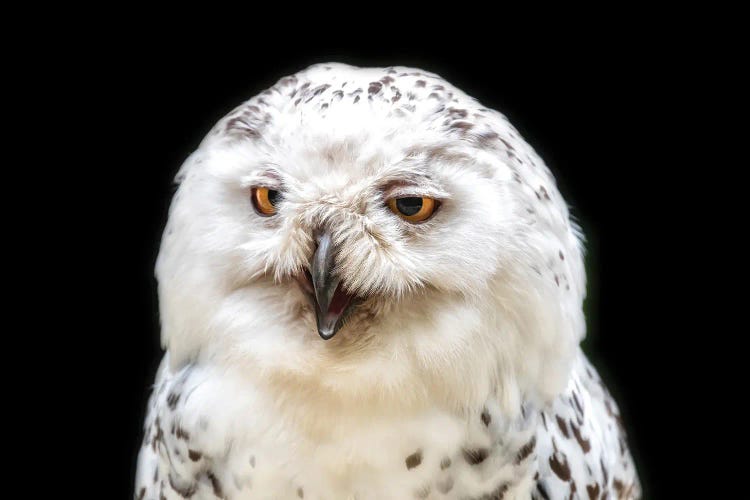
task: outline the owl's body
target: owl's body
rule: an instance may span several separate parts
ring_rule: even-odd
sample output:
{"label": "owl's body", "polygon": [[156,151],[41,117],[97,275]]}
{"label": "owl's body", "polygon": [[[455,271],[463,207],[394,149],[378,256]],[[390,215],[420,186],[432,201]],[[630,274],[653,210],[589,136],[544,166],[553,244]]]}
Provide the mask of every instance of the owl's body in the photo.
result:
{"label": "owl's body", "polygon": [[[334,64],[316,66],[283,80],[221,120],[183,167],[157,265],[165,355],[150,404],[136,482],[136,498],[325,498],[329,499],[492,498],[629,498],[639,496],[638,483],[614,402],[577,346],[586,331],[581,306],[586,287],[579,238],[547,167],[500,113],[485,108],[435,75],[405,68],[363,69]],[[275,194],[254,209],[258,188]],[[409,210],[415,199],[422,207],[415,217]],[[428,217],[414,221],[429,206]]]}
{"label": "owl's body", "polygon": [[322,422],[308,422],[305,405],[288,412],[283,406],[298,403],[282,402],[258,389],[246,375],[190,364],[173,374],[164,362],[150,403],[137,483],[137,498],[276,499],[394,499],[607,498],[632,498],[638,494],[635,471],[625,445],[616,406],[593,369],[581,353],[563,393],[542,409],[527,404],[514,419],[505,418],[497,401],[490,399],[466,415],[435,408],[379,415],[356,408],[337,414],[328,413]]}

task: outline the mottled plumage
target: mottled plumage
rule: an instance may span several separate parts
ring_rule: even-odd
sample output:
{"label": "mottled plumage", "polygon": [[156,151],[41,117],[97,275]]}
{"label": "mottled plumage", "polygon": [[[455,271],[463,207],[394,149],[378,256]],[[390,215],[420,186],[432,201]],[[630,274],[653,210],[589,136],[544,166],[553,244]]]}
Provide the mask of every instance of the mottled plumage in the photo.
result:
{"label": "mottled plumage", "polygon": [[[224,117],[182,167],[157,265],[163,340],[166,351],[150,402],[135,487],[135,498],[473,499],[528,498],[636,498],[641,494],[615,403],[578,346],[586,331],[582,308],[585,279],[579,233],[546,165],[501,114],[486,108],[434,74],[408,68],[364,69],[333,64],[317,65],[281,81]],[[406,196],[435,199],[435,214],[417,224],[397,215],[387,201]],[[332,282],[336,297],[352,300],[331,330],[320,324],[325,299],[319,275]],[[254,210],[251,196],[260,187],[278,194],[272,216]]]}

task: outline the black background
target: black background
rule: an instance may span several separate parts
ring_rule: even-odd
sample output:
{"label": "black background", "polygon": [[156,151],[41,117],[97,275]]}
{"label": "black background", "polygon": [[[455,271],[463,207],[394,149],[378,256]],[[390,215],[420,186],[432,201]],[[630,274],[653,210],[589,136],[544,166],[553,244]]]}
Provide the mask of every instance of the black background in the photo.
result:
{"label": "black background", "polygon": [[316,62],[336,61],[365,66],[409,65],[436,72],[489,107],[502,111],[546,161],[586,235],[589,294],[587,305],[589,332],[584,345],[618,400],[643,485],[650,498],[666,490],[662,473],[673,458],[667,444],[678,431],[670,416],[671,394],[675,381],[668,371],[675,308],[669,304],[680,265],[675,259],[670,225],[663,222],[673,216],[669,134],[672,110],[666,103],[674,90],[667,82],[668,60],[662,52],[597,36],[533,49],[518,41],[506,49],[457,45],[424,49],[327,47],[233,51],[231,58],[218,55],[210,43],[185,45],[179,37],[168,42],[126,47],[110,53],[107,63],[97,66],[83,88],[92,104],[91,120],[101,153],[99,164],[81,172],[97,181],[82,216],[90,244],[81,252],[86,266],[98,276],[89,300],[105,329],[96,332],[96,347],[106,364],[99,373],[109,383],[105,411],[107,421],[117,428],[118,442],[97,445],[112,459],[107,466],[110,489],[130,494],[144,408],[160,354],[158,339],[158,310],[153,269],[171,195],[173,175],[212,125],[233,107],[287,75]]}

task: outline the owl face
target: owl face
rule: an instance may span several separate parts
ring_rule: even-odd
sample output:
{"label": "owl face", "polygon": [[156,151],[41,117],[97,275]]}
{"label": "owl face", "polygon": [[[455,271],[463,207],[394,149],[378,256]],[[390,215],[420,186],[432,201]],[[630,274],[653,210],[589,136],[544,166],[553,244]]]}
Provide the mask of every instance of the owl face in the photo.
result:
{"label": "owl face", "polygon": [[[362,69],[339,65],[320,65],[285,79],[223,118],[183,166],[157,266],[164,338],[174,364],[199,356],[229,359],[307,377],[333,370],[368,375],[387,358],[402,357],[406,365],[392,371],[395,378],[445,365],[449,374],[463,364],[481,363],[496,381],[508,369],[517,350],[563,338],[577,339],[581,333],[580,304],[583,294],[583,273],[577,235],[546,167],[500,114],[487,109],[434,75],[404,68]],[[545,320],[561,322],[551,334]]]}
{"label": "owl face", "polygon": [[371,312],[393,302],[411,300],[429,289],[446,293],[456,292],[479,296],[487,287],[487,280],[494,274],[499,263],[502,221],[512,210],[498,195],[496,182],[470,167],[471,158],[453,157],[451,163],[422,154],[398,158],[387,157],[363,158],[355,146],[340,143],[331,145],[324,152],[305,150],[293,155],[296,169],[285,169],[277,159],[272,166],[257,165],[249,172],[246,181],[239,175],[235,188],[237,211],[226,227],[237,229],[236,240],[239,279],[251,286],[254,281],[266,281],[265,286],[298,287],[307,295],[303,300],[315,309],[317,329],[322,338],[330,339],[359,306]]}

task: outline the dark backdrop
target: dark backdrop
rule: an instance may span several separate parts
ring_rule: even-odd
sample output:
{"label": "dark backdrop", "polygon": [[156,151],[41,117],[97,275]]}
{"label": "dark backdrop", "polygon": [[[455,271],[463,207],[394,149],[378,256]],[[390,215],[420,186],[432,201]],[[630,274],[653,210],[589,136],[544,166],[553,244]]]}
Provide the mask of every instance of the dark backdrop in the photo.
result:
{"label": "dark backdrop", "polygon": [[589,331],[585,346],[619,402],[644,488],[654,496],[663,489],[660,469],[672,460],[666,444],[676,429],[670,425],[668,395],[674,380],[665,368],[673,314],[664,303],[674,287],[671,280],[678,270],[671,256],[669,226],[663,223],[669,210],[668,154],[661,141],[669,126],[662,99],[671,92],[659,75],[664,61],[644,56],[645,51],[602,39],[570,44],[552,43],[540,50],[478,48],[461,45],[423,50],[322,48],[234,51],[231,58],[218,56],[207,41],[205,47],[186,47],[178,37],[172,43],[124,48],[110,55],[110,62],[96,69],[87,83],[95,109],[91,124],[105,154],[91,172],[98,184],[92,196],[106,200],[106,221],[100,217],[105,210],[86,210],[83,216],[88,229],[98,242],[87,265],[101,270],[101,287],[93,290],[96,313],[112,325],[97,333],[96,344],[106,360],[101,377],[111,382],[106,411],[109,419],[117,419],[117,443],[106,442],[114,458],[107,467],[112,489],[130,494],[144,408],[159,357],[158,310],[153,269],[173,187],[172,179],[181,164],[215,122],[236,105],[274,83],[279,78],[315,62],[338,61],[358,65],[408,65],[436,72],[488,106],[502,111],[547,162],[587,236],[588,299],[586,303]]}

